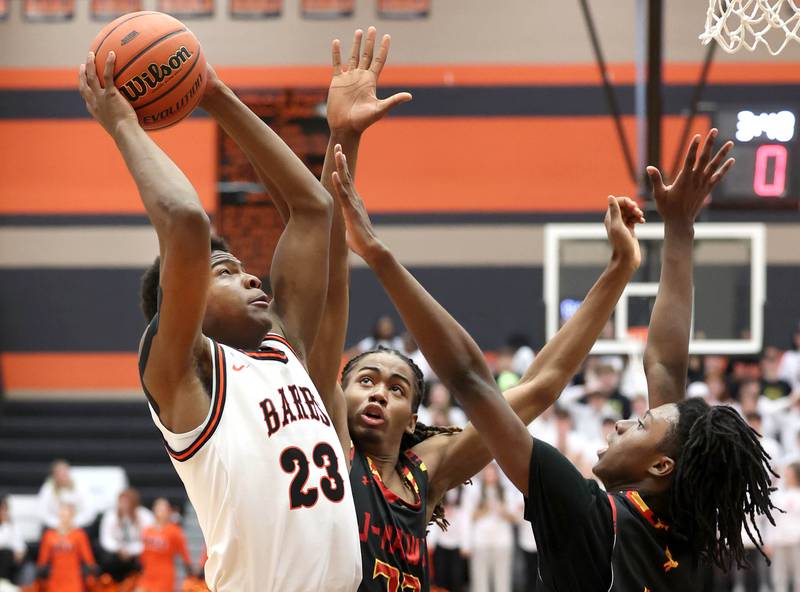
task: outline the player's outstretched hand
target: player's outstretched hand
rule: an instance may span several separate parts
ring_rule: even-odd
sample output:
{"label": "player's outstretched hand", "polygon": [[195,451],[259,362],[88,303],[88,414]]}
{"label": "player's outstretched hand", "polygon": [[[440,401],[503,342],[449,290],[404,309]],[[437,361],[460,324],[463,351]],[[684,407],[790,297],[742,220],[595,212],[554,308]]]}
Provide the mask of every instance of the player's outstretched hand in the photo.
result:
{"label": "player's outstretched hand", "polygon": [[612,247],[614,259],[634,269],[638,268],[641,262],[641,257],[639,243],[635,233],[636,224],[641,224],[645,222],[644,214],[635,201],[628,197],[622,197],[608,196],[608,207],[604,221],[609,241]]}
{"label": "player's outstretched hand", "polygon": [[364,203],[354,186],[352,177],[349,171],[346,158],[340,145],[336,144],[335,149],[336,171],[332,173],[333,187],[336,200],[341,208],[346,226],[347,242],[351,250],[367,261],[370,255],[381,249],[383,245],[375,233]]}
{"label": "player's outstretched hand", "polygon": [[363,33],[360,29],[355,32],[349,62],[342,65],[341,42],[336,38],[332,43],[333,76],[329,90],[327,105],[327,119],[331,131],[361,133],[371,125],[385,116],[394,106],[411,100],[411,93],[401,92],[384,99],[378,99],[376,93],[377,82],[387,59],[391,40],[389,35],[383,35],[377,55],[374,55],[376,28],[369,27],[362,53],[361,48]]}
{"label": "player's outstretched hand", "polygon": [[658,211],[666,222],[684,222],[693,223],[711,190],[716,186],[734,163],[734,158],[724,159],[733,147],[733,142],[726,142],[711,159],[711,152],[718,132],[715,128],[710,130],[706,137],[699,156],[697,155],[700,138],[699,134],[693,137],[687,152],[683,166],[671,185],[666,186],[658,169],[652,166],[646,168],[653,186],[653,193]]}
{"label": "player's outstretched hand", "polygon": [[114,52],[109,52],[106,58],[103,75],[103,86],[100,85],[95,66],[95,56],[93,52],[89,52],[86,62],[81,65],[79,71],[79,90],[89,112],[103,127],[112,137],[118,129],[120,124],[129,123],[138,124],[137,116],[132,106],[120,93],[114,83],[113,77],[115,58]]}

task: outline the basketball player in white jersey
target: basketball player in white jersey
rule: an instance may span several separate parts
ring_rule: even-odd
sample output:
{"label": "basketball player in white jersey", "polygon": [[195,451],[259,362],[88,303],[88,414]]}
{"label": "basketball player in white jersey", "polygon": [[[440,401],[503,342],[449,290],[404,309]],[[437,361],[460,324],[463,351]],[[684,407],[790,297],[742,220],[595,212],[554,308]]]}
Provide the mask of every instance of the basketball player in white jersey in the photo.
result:
{"label": "basketball player in white jersey", "polygon": [[358,586],[361,576],[359,541],[345,457],[330,418],[305,368],[318,329],[327,288],[332,199],[292,151],[213,74],[211,68],[203,105],[242,148],[271,192],[278,194],[292,214],[276,248],[271,271],[272,299],[262,291],[259,279],[247,273],[233,254],[211,248],[210,223],[189,180],[138,125],[136,114],[113,84],[114,55],[108,54],[101,88],[91,53],[80,70],[80,90],[89,111],[111,135],[130,170],[159,241],[160,261],[149,277],[158,277],[158,306],[141,342],[140,372],[155,423],[162,432],[168,452],[196,510],[207,546],[206,582],[213,592],[350,591]]}

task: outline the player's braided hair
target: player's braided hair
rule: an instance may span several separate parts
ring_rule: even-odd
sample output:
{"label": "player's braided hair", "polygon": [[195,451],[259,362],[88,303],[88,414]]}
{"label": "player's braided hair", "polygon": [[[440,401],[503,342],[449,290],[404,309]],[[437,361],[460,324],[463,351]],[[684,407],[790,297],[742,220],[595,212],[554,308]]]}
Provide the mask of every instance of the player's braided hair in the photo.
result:
{"label": "player's braided hair", "polygon": [[[409,366],[414,374],[415,382],[415,395],[412,401],[412,412],[416,413],[421,403],[425,388],[424,377],[421,370],[414,361],[395,349],[378,346],[378,347],[359,354],[349,360],[342,371],[341,381],[343,388],[349,375],[359,360],[369,355],[379,353],[388,353],[401,359]],[[451,435],[460,432],[461,428],[453,426],[442,427],[436,426],[429,426],[417,421],[413,434],[403,433],[399,451],[402,453],[412,448],[416,445],[429,438],[440,434]],[[431,521],[437,524],[442,530],[446,530],[449,523],[446,519],[443,503],[440,501],[434,508]]]}
{"label": "player's braided hair", "polygon": [[[140,299],[140,304],[145,317],[148,323],[152,320],[156,313],[158,308],[158,293],[160,282],[160,257],[156,257],[152,264],[147,269],[142,276],[141,280]],[[224,239],[212,234],[210,241],[212,251],[229,251],[228,246]]]}
{"label": "player's braided hair", "polygon": [[761,445],[758,433],[749,426],[733,408],[726,406],[709,406],[703,399],[691,398],[678,402],[679,418],[677,426],[669,437],[676,468],[671,490],[671,511],[674,533],[688,542],[694,555],[727,571],[734,561],[740,569],[748,565],[742,540],[743,529],[763,555],[763,542],[756,521],[757,515],[763,515],[773,524],[772,510],[777,510],[769,498],[773,489],[770,476],[775,474],[768,463],[770,458]]}

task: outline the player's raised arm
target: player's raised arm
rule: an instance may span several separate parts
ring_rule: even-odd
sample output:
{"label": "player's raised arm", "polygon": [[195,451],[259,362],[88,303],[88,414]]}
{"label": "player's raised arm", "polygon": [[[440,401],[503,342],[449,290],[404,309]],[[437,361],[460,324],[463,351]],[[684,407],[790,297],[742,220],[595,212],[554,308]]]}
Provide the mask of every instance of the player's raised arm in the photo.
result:
{"label": "player's raised arm", "polygon": [[644,364],[648,385],[650,407],[654,408],[664,404],[677,402],[685,397],[687,376],[693,292],[693,254],[694,222],[708,195],[734,163],[734,159],[724,160],[734,144],[728,141],[711,159],[712,149],[718,130],[712,129],[708,134],[698,157],[699,134],[692,139],[682,168],[671,185],[665,187],[660,172],[654,167],[648,167],[647,171],[653,185],[653,193],[658,211],[663,218],[665,227],[660,284],[651,319],[644,359]]}
{"label": "player's raised arm", "polygon": [[[605,223],[612,253],[607,267],[589,292],[576,313],[543,348],[518,384],[504,393],[506,400],[524,424],[528,424],[554,403],[576,372],[596,341],[611,315],[622,292],[640,263],[640,250],[635,234],[635,224],[644,222],[643,214],[634,201],[629,198],[609,197]],[[445,492],[472,477],[492,458],[486,443],[471,422],[462,432],[451,436],[439,436],[423,441],[414,450],[425,459],[430,473],[430,499],[438,501]],[[527,494],[527,484],[521,493]]]}
{"label": "player's raised arm", "polygon": [[333,204],[330,196],[290,148],[224,84],[215,78],[209,79],[202,107],[211,114],[242,149],[264,178],[268,187],[273,188],[279,193],[286,205],[288,221],[276,248],[272,263],[271,278],[274,299],[272,306],[278,318],[279,329],[292,344],[300,357],[305,361],[312,348],[319,328],[328,282],[328,257],[331,219]]}
{"label": "player's raised arm", "polygon": [[209,221],[190,182],[180,170],[139,125],[133,108],[120,94],[113,82],[114,54],[109,52],[104,69],[104,88],[100,84],[95,67],[94,55],[90,53],[85,64],[80,67],[79,81],[80,91],[89,111],[112,137],[136,183],[140,196],[158,236],[161,259],[160,284],[162,297],[157,329],[153,338],[143,379],[145,385],[158,407],[161,421],[173,431],[183,431],[194,428],[204,420],[209,406],[208,398],[198,386],[196,357],[204,351],[201,332],[210,275],[210,230]]}
{"label": "player's raised arm", "polygon": [[[376,29],[369,27],[362,52],[362,30],[357,30],[354,35],[349,61],[343,65],[341,55],[341,42],[337,39],[332,42],[332,54],[333,72],[327,100],[327,116],[330,133],[321,180],[324,187],[333,195],[332,174],[336,169],[335,152],[343,152],[351,166],[351,175],[355,174],[355,168],[361,136],[368,127],[382,118],[394,106],[411,99],[410,93],[398,93],[386,99],[378,99],[376,93],[378,79],[388,56],[390,36],[385,34],[375,55]],[[341,207],[335,206],[331,228],[328,289],[324,312],[319,332],[309,360],[309,371],[328,409],[332,414],[345,449],[349,447],[345,400],[338,380],[342,353],[344,349],[349,309],[349,285],[348,250]]]}
{"label": "player's raised arm", "polygon": [[335,193],[344,213],[349,246],[367,262],[380,281],[435,373],[450,390],[457,393],[468,415],[485,438],[490,449],[512,481],[521,484],[527,481],[529,453],[523,457],[518,451],[526,449],[530,451],[531,439],[526,427],[514,413],[502,396],[478,346],[463,328],[419,283],[397,260],[375,234],[363,203],[353,185],[344,155],[337,155],[337,171],[333,176]]}

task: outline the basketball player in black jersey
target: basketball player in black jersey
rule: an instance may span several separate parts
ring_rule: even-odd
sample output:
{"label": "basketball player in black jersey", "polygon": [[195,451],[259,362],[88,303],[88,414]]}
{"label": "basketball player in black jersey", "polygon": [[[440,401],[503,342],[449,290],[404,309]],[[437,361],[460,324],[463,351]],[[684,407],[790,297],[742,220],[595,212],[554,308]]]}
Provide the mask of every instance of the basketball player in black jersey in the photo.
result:
{"label": "basketball player in black jersey", "polygon": [[[652,317],[645,359],[651,409],[640,419],[621,421],[594,471],[610,493],[602,492],[594,481],[586,481],[558,450],[530,436],[524,424],[476,362],[474,370],[463,374],[452,389],[505,472],[526,497],[526,516],[532,523],[539,551],[539,590],[593,591],[614,590],[629,592],[699,589],[699,562],[712,562],[724,569],[744,562],[742,530],[758,545],[761,539],[755,524],[756,514],[771,518],[769,458],[759,444],[757,434],[729,407],[710,408],[701,400],[685,400],[692,303],[692,261],[693,223],[706,197],[734,162],[725,158],[732,146],[729,142],[711,158],[716,130],[710,132],[698,157],[699,136],[693,139],[682,169],[671,186],[665,186],[657,169],[649,168],[656,202],[666,228],[660,289]],[[408,285],[399,290],[397,284],[410,284],[369,234],[362,233],[355,245],[377,272],[436,372],[447,368],[438,352],[441,347],[480,355],[470,338],[444,311],[424,313],[425,294]],[[349,191],[350,219],[356,219],[360,203]],[[628,260],[638,262],[638,247],[631,242],[626,248],[636,250],[636,256]]]}
{"label": "basketball player in black jersey", "polygon": [[[329,409],[335,417],[344,418],[345,438],[353,440],[353,463],[350,475],[359,522],[363,572],[361,590],[429,589],[425,534],[431,518],[444,522],[440,502],[445,492],[477,473],[492,457],[472,425],[460,433],[451,429],[430,428],[416,422],[416,413],[422,394],[422,375],[414,363],[398,352],[387,350],[368,352],[349,361],[342,376],[345,397],[336,381],[343,347],[347,307],[347,250],[341,213],[336,211],[333,224],[327,308],[311,359],[312,376],[321,392],[329,394]],[[352,181],[352,172],[361,133],[393,105],[411,98],[405,92],[381,101],[376,96],[377,76],[386,60],[389,40],[386,36],[373,60],[375,33],[371,27],[361,53],[361,33],[356,33],[349,64],[342,67],[338,40],[333,45],[334,75],[328,98],[328,118],[332,133],[322,182],[357,200]],[[519,386],[505,393],[511,405],[527,422],[542,412],[568,383],[604,326],[633,271],[618,248],[608,268],[589,294],[575,321],[570,321],[544,349]],[[437,374],[451,388],[463,388],[462,377],[482,372],[486,365],[480,353],[444,340],[434,353],[425,349],[426,356],[439,359]],[[374,268],[396,303],[401,291],[422,289],[403,269],[400,284],[391,280],[402,268],[379,246]],[[641,221],[641,213],[631,200],[615,201],[615,228]],[[414,292],[410,307],[417,312],[435,316],[444,311],[426,294],[421,305],[416,299],[425,292]],[[359,216],[350,216],[350,236],[372,232],[364,210]],[[408,325],[416,337],[433,326],[422,316],[420,322]],[[616,241],[626,240],[624,231],[615,233]],[[443,327],[458,327],[451,318]]]}

